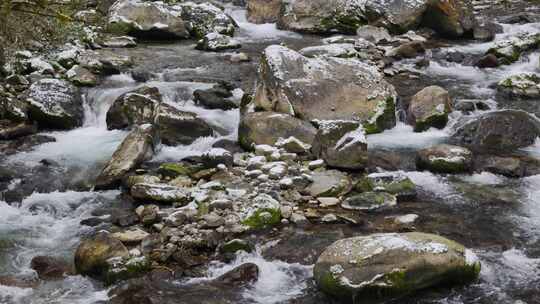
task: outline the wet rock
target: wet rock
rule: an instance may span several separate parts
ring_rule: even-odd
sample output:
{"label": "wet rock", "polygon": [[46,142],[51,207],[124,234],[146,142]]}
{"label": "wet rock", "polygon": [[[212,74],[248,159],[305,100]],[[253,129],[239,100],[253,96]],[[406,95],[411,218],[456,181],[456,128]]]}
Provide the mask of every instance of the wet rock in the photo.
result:
{"label": "wet rock", "polygon": [[537,49],[540,45],[540,34],[526,33],[512,37],[511,39],[501,41],[496,43],[495,46],[487,51],[487,54],[492,54],[496,56],[500,64],[510,64],[516,62],[523,54]]}
{"label": "wet rock", "polygon": [[239,129],[239,143],[244,149],[251,150],[253,145],[264,144],[273,145],[277,142],[279,138],[287,138],[292,136],[307,144],[311,144],[317,131],[310,123],[286,114],[271,112],[254,112],[244,115],[241,119]]}
{"label": "wet rock", "polygon": [[108,260],[112,258],[125,258],[129,257],[129,252],[122,242],[112,237],[107,232],[100,232],[92,238],[84,240],[80,243],[75,253],[74,262],[77,272],[77,273],[87,275],[98,278],[103,278],[106,274],[110,266]]}
{"label": "wet rock", "polygon": [[234,101],[230,99],[233,95],[229,87],[222,85],[217,85],[212,88],[205,90],[194,90],[194,101],[199,104],[206,108],[211,109],[215,109],[230,110],[239,107]]}
{"label": "wet rock", "polygon": [[182,18],[187,21],[189,21],[189,30],[192,37],[200,38],[209,33],[215,32],[221,34],[232,36],[234,33],[237,26],[234,20],[229,16],[223,12],[223,10],[212,4],[207,2],[204,2],[199,4],[191,2],[178,3],[182,8]]}
{"label": "wet rock", "polygon": [[370,25],[359,26],[355,34],[359,37],[376,44],[380,43],[391,42],[392,38],[387,29]]}
{"label": "wet rock", "polygon": [[352,187],[351,181],[345,173],[335,170],[329,170],[325,171],[314,171],[311,175],[313,181],[305,190],[305,192],[314,197],[338,197],[344,195],[350,191]]}
{"label": "wet rock", "polygon": [[473,32],[473,38],[477,40],[484,41],[492,41],[497,33],[499,33],[503,31],[502,26],[498,24],[490,22],[487,23],[479,24],[474,27]]}
{"label": "wet rock", "polygon": [[165,184],[147,184],[141,183],[133,186],[130,191],[133,198],[137,200],[146,201],[150,201],[162,203],[170,203],[187,204],[191,196],[189,192],[182,188],[172,186]]}
{"label": "wet rock", "polygon": [[221,148],[226,150],[230,152],[231,154],[240,153],[244,152],[244,151],[237,141],[235,141],[228,139],[221,139],[217,141],[211,146],[214,148]]}
{"label": "wet rock", "polygon": [[250,252],[253,250],[252,246],[247,242],[243,240],[239,239],[234,239],[225,243],[221,246],[220,247],[219,251],[224,254],[229,253],[236,253],[237,251],[241,251]]}
{"label": "wet rock", "polygon": [[226,35],[215,33],[207,33],[202,39],[197,42],[196,49],[206,51],[214,51],[214,52],[218,51],[241,48],[241,44],[236,40]]}
{"label": "wet rock", "polygon": [[482,114],[458,126],[451,137],[451,141],[458,144],[469,146],[473,149],[486,150],[511,150],[532,145],[540,134],[540,125],[537,119],[523,111],[511,110],[501,110]]}
{"label": "wet rock", "polygon": [[305,143],[301,141],[296,138],[291,136],[291,137],[285,139],[283,138],[278,139],[278,140],[275,144],[276,147],[281,148],[290,153],[303,154],[308,154],[311,149],[311,145]]}
{"label": "wet rock", "polygon": [[224,149],[220,148],[213,148],[203,153],[201,158],[203,166],[206,168],[212,168],[217,167],[220,163],[228,167],[233,167],[233,155],[228,151]]}
{"label": "wet rock", "polygon": [[159,212],[160,208],[156,205],[150,204],[146,204],[148,205],[141,206],[136,209],[137,214],[139,217],[142,224],[146,226],[150,226],[156,223],[160,220]]}
{"label": "wet rock", "polygon": [[537,158],[524,156],[486,155],[480,155],[475,158],[475,170],[480,172],[485,171],[509,177],[516,178],[527,176],[535,175],[540,172],[540,162]]}
{"label": "wet rock", "polygon": [[128,36],[116,36],[114,37],[109,37],[105,39],[102,43],[103,46],[111,48],[129,48],[137,46],[137,43],[135,38]]}
{"label": "wet rock", "polygon": [[37,133],[37,128],[35,125],[31,125],[24,123],[13,123],[8,121],[4,121],[0,120],[0,140],[11,140],[36,133]]}
{"label": "wet rock", "polygon": [[30,119],[37,122],[40,128],[61,129],[71,129],[82,125],[84,113],[81,97],[78,89],[66,81],[55,79],[43,79],[36,82],[31,85],[25,99],[28,103],[28,110]]}
{"label": "wet rock", "polygon": [[490,106],[483,101],[485,100],[467,99],[460,99],[462,100],[457,100],[455,101],[454,110],[463,111],[461,112],[468,113],[473,112],[478,110],[483,111],[489,110]]}
{"label": "wet rock", "polygon": [[408,110],[408,120],[414,127],[415,132],[421,132],[433,127],[441,129],[445,127],[448,121],[448,115],[451,110],[451,100],[448,92],[443,88],[436,86],[431,86],[423,89],[412,97]]}
{"label": "wet rock", "polygon": [[452,38],[457,38],[467,35],[471,35],[476,23],[473,6],[471,2],[466,0],[446,0],[442,1],[431,1],[428,8],[425,12],[422,19],[422,24],[431,28],[441,35]]}
{"label": "wet rock", "polygon": [[165,104],[161,104],[157,116],[156,120],[159,131],[159,136],[163,144],[172,146],[181,145],[179,144],[187,145],[193,143],[197,138],[213,136],[214,132],[213,129],[205,121],[198,117],[195,113],[182,111],[170,105]]}
{"label": "wet rock", "polygon": [[340,120],[338,121],[318,121],[319,128],[312,145],[312,151],[315,156],[324,160],[327,166],[345,169],[361,169],[366,167],[367,163],[367,142],[363,127],[357,122]]}
{"label": "wet rock", "polygon": [[123,177],[131,171],[135,170],[143,161],[149,158],[153,155],[155,144],[155,131],[153,126],[149,125],[142,125],[134,128],[127,136],[113,154],[110,160],[97,178],[95,188],[98,190],[116,188],[120,183]]}
{"label": "wet rock", "polygon": [[[413,232],[402,234],[376,234],[339,240],[326,248],[317,261],[314,270],[314,277],[317,284],[322,291],[335,298],[345,302],[354,302],[354,299],[360,297],[365,301],[377,303],[407,295],[429,287],[440,285],[461,284],[469,283],[477,278],[480,271],[480,263],[472,252],[457,243],[437,235]],[[351,261],[361,261],[361,263],[351,263]]]}
{"label": "wet rock", "polygon": [[126,178],[124,184],[127,188],[130,188],[134,185],[138,183],[159,183],[161,179],[157,176],[145,174],[137,175],[136,173],[135,175],[131,175]]}
{"label": "wet rock", "polygon": [[10,155],[21,152],[26,152],[30,151],[35,147],[44,143],[52,142],[56,141],[55,137],[37,134],[33,134],[35,135],[30,135],[21,137],[14,140],[4,142],[0,142],[0,152],[5,155]]}
{"label": "wet rock", "polygon": [[[256,108],[290,114],[305,120],[358,120],[363,123],[365,129],[368,134],[381,132],[385,129],[395,126],[395,104],[396,94],[393,86],[386,82],[376,68],[358,60],[327,57],[308,58],[290,49],[275,44],[265,49],[259,70],[259,81],[253,103]],[[343,82],[349,83],[345,88]],[[372,92],[378,92],[375,97]]]}
{"label": "wet rock", "polygon": [[417,41],[411,41],[413,42],[408,42],[394,48],[387,52],[387,56],[397,59],[414,58],[425,52],[425,46],[423,42]]}
{"label": "wet rock", "polygon": [[98,81],[97,77],[89,70],[85,68],[78,65],[74,65],[69,71],[66,72],[67,79],[78,86],[87,86],[89,87],[96,86]]}
{"label": "wet rock", "polygon": [[497,84],[497,88],[498,92],[510,97],[525,98],[540,98],[540,76],[534,73],[519,73],[521,74],[514,75],[502,80]]}
{"label": "wet rock", "polygon": [[69,264],[65,261],[61,260],[57,258],[46,256],[36,256],[31,260],[30,267],[37,272],[39,278],[43,280],[60,279],[66,274],[71,273],[71,268]]}
{"label": "wet rock", "polygon": [[399,201],[414,199],[417,194],[416,186],[403,172],[398,171],[396,172],[391,172],[371,173],[357,183],[355,187],[357,191],[363,192],[374,191],[383,191],[395,195]]}
{"label": "wet rock", "polygon": [[16,74],[8,75],[5,79],[5,83],[6,83],[12,86],[18,91],[22,91],[27,88],[30,84],[30,83],[24,76]]}
{"label": "wet rock", "polygon": [[499,66],[499,60],[496,55],[490,54],[488,54],[483,56],[474,64],[478,67],[482,69],[485,68],[495,68]]}
{"label": "wet rock", "polygon": [[245,263],[222,275],[214,280],[214,283],[237,287],[244,286],[253,283],[257,281],[259,276],[259,269],[257,265],[253,263]]}
{"label": "wet rock", "polygon": [[273,23],[277,22],[277,19],[280,12],[283,0],[248,0],[246,4],[247,12],[247,18],[249,22],[257,24],[269,23]]}
{"label": "wet rock", "polygon": [[472,167],[473,155],[469,149],[463,147],[443,144],[424,149],[418,151],[417,162],[417,167],[422,170],[427,170],[440,173],[458,173],[470,171]]}
{"label": "wet rock", "polygon": [[143,86],[143,87],[137,89],[123,94],[115,100],[107,112],[106,120],[108,129],[122,129],[138,125],[150,123],[150,124],[154,123],[158,109],[162,101],[162,97],[158,89],[154,87]]}
{"label": "wet rock", "polygon": [[341,205],[343,209],[353,210],[372,211],[384,208],[395,206],[397,202],[396,196],[388,193],[382,192],[366,192],[349,197],[343,201]]}

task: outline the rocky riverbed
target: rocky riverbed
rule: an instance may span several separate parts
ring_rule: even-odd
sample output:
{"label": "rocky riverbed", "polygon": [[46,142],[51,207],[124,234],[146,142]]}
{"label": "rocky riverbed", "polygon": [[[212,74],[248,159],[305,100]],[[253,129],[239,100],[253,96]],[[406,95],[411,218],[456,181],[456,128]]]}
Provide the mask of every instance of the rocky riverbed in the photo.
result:
{"label": "rocky riverbed", "polygon": [[540,119],[540,5],[526,1],[426,1],[280,0],[147,2],[139,0],[93,1],[74,17],[86,26],[83,36],[55,50],[19,50],[5,67],[10,74],[0,81],[0,303],[307,303],[540,303]]}

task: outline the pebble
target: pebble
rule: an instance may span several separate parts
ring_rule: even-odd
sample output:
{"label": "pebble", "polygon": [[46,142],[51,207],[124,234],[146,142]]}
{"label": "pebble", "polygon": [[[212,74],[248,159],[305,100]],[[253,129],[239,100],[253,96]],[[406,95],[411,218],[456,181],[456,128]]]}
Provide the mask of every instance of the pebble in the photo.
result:
{"label": "pebble", "polygon": [[324,167],[324,160],[320,159],[316,160],[315,160],[308,163],[308,168],[311,170],[313,170]]}
{"label": "pebble", "polygon": [[317,199],[321,207],[325,208],[326,207],[330,207],[338,205],[340,203],[340,199],[333,197],[319,197]]}

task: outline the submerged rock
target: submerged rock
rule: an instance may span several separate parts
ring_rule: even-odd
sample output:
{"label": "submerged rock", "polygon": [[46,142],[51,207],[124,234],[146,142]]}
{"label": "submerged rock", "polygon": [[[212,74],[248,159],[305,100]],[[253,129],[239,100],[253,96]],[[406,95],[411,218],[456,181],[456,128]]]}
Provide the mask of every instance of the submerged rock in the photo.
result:
{"label": "submerged rock", "polygon": [[[290,49],[275,44],[265,49],[261,62],[259,76],[259,81],[254,99],[254,104],[256,108],[290,114],[304,120],[335,120],[340,119],[360,121],[368,134],[381,132],[385,129],[395,126],[395,109],[396,93],[393,86],[386,82],[382,74],[374,67],[358,60],[327,57],[308,58]],[[347,86],[342,85],[347,82]]]}
{"label": "submerged rock", "polygon": [[81,126],[83,121],[84,113],[82,101],[79,90],[67,81],[55,79],[42,79],[32,84],[29,89],[26,97],[30,119],[37,122],[40,128],[53,129],[70,129]]}
{"label": "submerged rock", "polygon": [[408,119],[411,124],[413,124],[415,132],[421,132],[433,127],[441,129],[445,127],[448,121],[448,115],[451,110],[451,100],[448,92],[443,88],[436,86],[431,86],[425,88],[413,96],[408,111]]}
{"label": "submerged rock", "polygon": [[339,240],[325,249],[316,262],[314,269],[314,277],[317,284],[322,291],[333,297],[347,303],[355,303],[354,298],[371,303],[379,303],[404,296],[426,288],[442,285],[463,284],[470,283],[478,277],[480,270],[480,263],[474,253],[455,242],[437,235],[413,232],[401,234],[392,233],[384,234],[375,234]]}
{"label": "submerged rock", "polygon": [[463,147],[444,144],[438,145],[418,151],[417,162],[417,167],[422,170],[425,169],[433,172],[444,173],[459,173],[471,171],[472,168],[473,156],[472,152],[468,149]]}
{"label": "submerged rock", "polygon": [[455,143],[468,146],[473,149],[484,150],[497,150],[501,151],[508,150],[512,150],[532,145],[540,134],[540,121],[526,112],[517,110],[500,110],[479,115],[457,127],[455,132],[451,137],[451,141]]}
{"label": "submerged rock", "polygon": [[153,155],[156,141],[155,134],[155,128],[149,124],[135,127],[127,136],[113,154],[110,161],[109,161],[96,180],[95,189],[99,190],[116,188],[120,185],[121,181],[129,172],[134,170],[145,160]]}
{"label": "submerged rock", "polygon": [[311,144],[313,142],[317,129],[307,121],[301,120],[290,115],[273,112],[254,112],[243,115],[240,122],[238,136],[240,145],[245,149],[252,150],[254,145],[264,144],[273,145],[281,138],[287,138],[292,136],[307,144]]}
{"label": "submerged rock", "polygon": [[224,274],[217,278],[213,281],[214,283],[227,285],[233,287],[237,287],[244,286],[257,281],[259,276],[259,269],[257,265],[253,263],[245,263]]}
{"label": "submerged rock", "polygon": [[43,280],[60,279],[66,274],[68,274],[72,272],[70,264],[65,261],[58,258],[46,256],[36,256],[31,259],[30,267],[37,272],[39,278]]}

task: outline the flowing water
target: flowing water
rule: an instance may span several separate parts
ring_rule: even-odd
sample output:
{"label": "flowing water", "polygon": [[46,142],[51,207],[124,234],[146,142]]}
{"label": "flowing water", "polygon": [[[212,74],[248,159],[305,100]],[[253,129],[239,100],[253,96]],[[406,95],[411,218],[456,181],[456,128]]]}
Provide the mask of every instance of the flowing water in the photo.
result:
{"label": "flowing water", "polygon": [[[107,79],[98,87],[85,92],[85,122],[83,127],[71,131],[46,133],[57,140],[39,146],[31,152],[18,153],[4,160],[1,166],[16,172],[19,177],[4,188],[4,195],[19,187],[26,189],[24,193],[16,195],[20,200],[0,201],[0,278],[9,276],[31,285],[37,275],[29,267],[31,258],[39,255],[56,256],[70,260],[79,240],[92,229],[80,224],[94,209],[116,205],[121,200],[119,191],[94,192],[90,189],[94,178],[127,133],[123,131],[108,131],[105,122],[106,111],[117,96],[140,86],[128,75],[116,75]],[[540,179],[540,175],[514,180],[484,172],[471,175],[446,176],[414,171],[405,173],[419,186],[422,204],[403,207],[430,215],[433,222],[422,224],[433,231],[454,235],[480,257],[483,266],[479,282],[469,287],[420,295],[398,303],[521,303],[540,303]],[[236,137],[239,115],[238,111],[207,110],[196,106],[191,98],[193,90],[209,88],[215,83],[211,80],[227,79],[240,72],[215,55],[205,55],[193,50],[193,42],[182,42],[171,45],[143,44],[135,49],[122,51],[135,55],[148,65],[156,77],[145,84],[158,87],[167,103],[184,110],[194,112],[219,131],[214,137],[202,138],[187,146],[163,147],[154,157],[154,161],[177,160],[203,152],[219,139]],[[245,303],[289,303],[294,298],[303,303],[323,303],[309,296],[315,292],[311,279],[312,264],[285,261],[266,256],[260,247],[255,253],[239,255],[232,263],[211,263],[207,277],[178,284],[195,284],[215,278],[238,265],[248,262],[258,264],[261,278],[254,285],[241,291]],[[493,83],[515,73],[524,71],[539,72],[539,53],[533,53],[514,64],[496,69],[482,69],[441,60],[433,60],[427,69],[416,69],[412,61],[403,61],[403,68],[433,80],[427,84],[437,83],[448,89],[452,96],[488,100],[500,108],[506,107],[498,102]],[[70,275],[61,280],[20,287],[0,285],[0,303],[54,303],[63,304],[102,303],[108,300],[108,290],[97,282],[83,277]],[[277,30],[275,24],[255,25],[246,21],[245,10],[229,6],[227,10],[240,26],[238,38],[253,56],[267,45],[284,41],[290,45],[308,46],[317,42],[313,37]],[[367,137],[370,147],[398,150],[414,150],[447,141],[451,128],[414,133],[410,126],[399,123],[391,130]],[[503,25],[504,33],[498,34],[495,42],[463,44],[436,50],[442,52],[482,53],[496,42],[524,32],[540,32],[540,23],[520,25]],[[43,158],[55,163],[47,175],[39,174]],[[522,151],[540,157],[540,142]],[[242,89],[249,89],[254,79],[238,81]],[[25,184],[36,185],[26,188],[20,183],[24,180]],[[236,99],[243,91],[236,91]],[[251,77],[255,73],[250,67]],[[504,202],[492,203],[496,199]]]}

